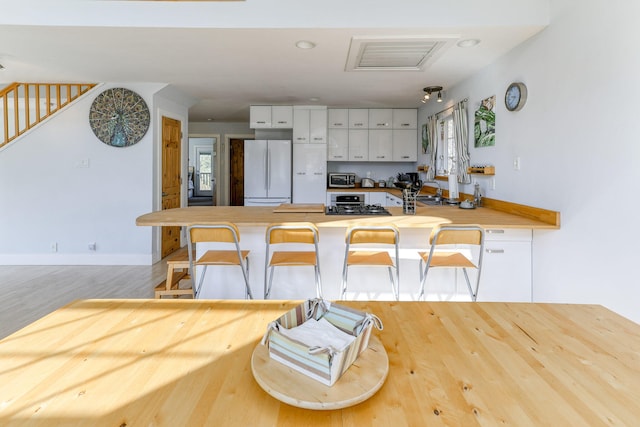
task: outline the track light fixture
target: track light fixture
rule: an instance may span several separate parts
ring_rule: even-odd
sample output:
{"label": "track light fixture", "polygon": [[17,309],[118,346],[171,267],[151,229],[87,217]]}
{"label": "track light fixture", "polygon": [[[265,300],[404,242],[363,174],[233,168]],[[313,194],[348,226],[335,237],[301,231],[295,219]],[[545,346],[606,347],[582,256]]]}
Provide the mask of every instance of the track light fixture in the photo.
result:
{"label": "track light fixture", "polygon": [[428,86],[422,90],[426,93],[425,94],[422,99],[422,103],[426,103],[426,101],[430,99],[431,94],[437,92],[438,94],[437,98],[437,102],[442,102],[442,97],[441,92],[444,88],[441,86]]}

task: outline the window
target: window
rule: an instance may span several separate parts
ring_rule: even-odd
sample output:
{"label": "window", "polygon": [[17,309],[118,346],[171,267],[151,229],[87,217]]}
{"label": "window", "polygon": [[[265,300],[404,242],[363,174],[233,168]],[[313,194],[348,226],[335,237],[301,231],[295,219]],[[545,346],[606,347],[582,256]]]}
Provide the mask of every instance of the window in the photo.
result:
{"label": "window", "polygon": [[446,176],[452,173],[456,174],[457,155],[454,131],[453,122],[453,115],[451,114],[439,119],[437,123],[437,137],[436,176]]}

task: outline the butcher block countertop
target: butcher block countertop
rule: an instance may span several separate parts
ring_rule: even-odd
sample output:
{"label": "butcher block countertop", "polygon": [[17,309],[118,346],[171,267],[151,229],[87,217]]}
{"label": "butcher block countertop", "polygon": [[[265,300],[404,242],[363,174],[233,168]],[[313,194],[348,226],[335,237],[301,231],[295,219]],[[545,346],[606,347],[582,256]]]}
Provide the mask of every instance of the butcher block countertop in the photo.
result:
{"label": "butcher block countertop", "polygon": [[559,225],[491,208],[463,209],[453,206],[434,206],[418,207],[416,215],[403,215],[401,207],[387,207],[392,216],[340,216],[309,212],[274,212],[278,207],[200,206],[194,206],[153,212],[142,215],[135,220],[138,226],[186,226],[192,224],[205,224],[222,221],[229,221],[241,226],[266,226],[268,223],[306,221],[314,223],[319,227],[347,227],[353,224],[365,222],[369,224],[394,224],[400,228],[432,228],[438,224],[446,223],[463,224],[478,224],[486,228],[545,229],[558,229]]}
{"label": "butcher block countertop", "polygon": [[[346,306],[378,315],[385,329],[373,332],[388,353],[389,369],[385,383],[372,397],[355,406],[333,410],[308,410],[284,404],[264,391],[252,376],[251,357],[269,323],[299,303],[295,301],[137,300],[89,300],[73,302],[0,341],[0,425],[5,426],[194,426],[469,426],[635,426],[640,418],[640,326],[602,307],[594,305],[485,303],[343,301]],[[350,369],[359,369],[357,361]]]}

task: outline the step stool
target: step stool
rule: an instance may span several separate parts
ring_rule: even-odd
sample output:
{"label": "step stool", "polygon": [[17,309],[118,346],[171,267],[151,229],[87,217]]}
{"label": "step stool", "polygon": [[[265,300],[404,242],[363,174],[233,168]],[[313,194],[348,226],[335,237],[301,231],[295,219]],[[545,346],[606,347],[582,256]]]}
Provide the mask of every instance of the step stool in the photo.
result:
{"label": "step stool", "polygon": [[[191,278],[189,274],[189,261],[187,248],[183,247],[168,257],[167,262],[167,276],[165,280],[155,287],[155,298],[158,299],[164,296],[173,296],[175,299],[181,295],[189,295],[193,298],[194,295],[191,282]],[[182,280],[189,280],[188,288],[180,288],[179,285]]]}

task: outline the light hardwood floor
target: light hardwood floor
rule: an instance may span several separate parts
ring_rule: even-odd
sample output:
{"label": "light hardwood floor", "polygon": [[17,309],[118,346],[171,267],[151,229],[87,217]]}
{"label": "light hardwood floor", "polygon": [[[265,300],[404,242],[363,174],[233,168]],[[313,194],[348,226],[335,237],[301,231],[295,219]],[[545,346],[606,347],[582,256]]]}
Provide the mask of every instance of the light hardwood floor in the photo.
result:
{"label": "light hardwood floor", "polygon": [[154,287],[166,278],[166,262],[162,261],[150,266],[0,266],[0,339],[5,337],[49,313],[77,299],[104,298],[154,298]]}

